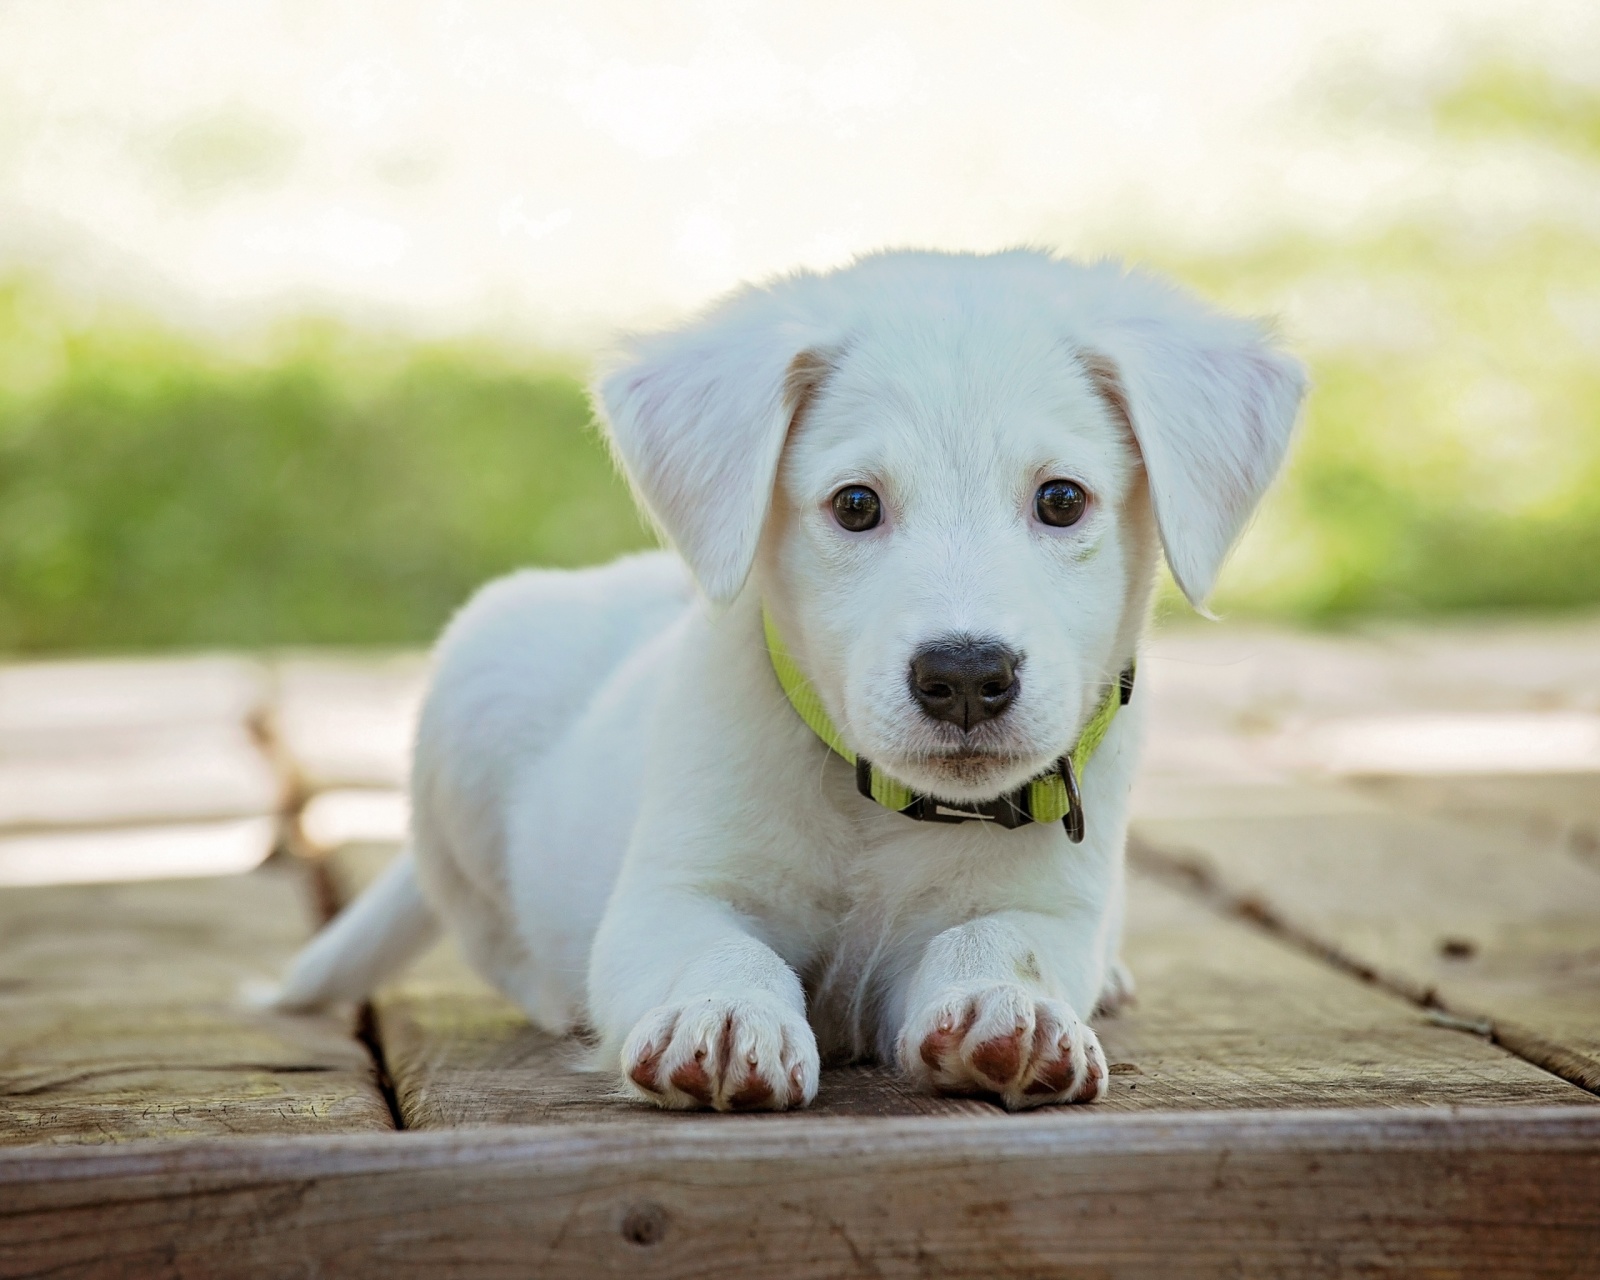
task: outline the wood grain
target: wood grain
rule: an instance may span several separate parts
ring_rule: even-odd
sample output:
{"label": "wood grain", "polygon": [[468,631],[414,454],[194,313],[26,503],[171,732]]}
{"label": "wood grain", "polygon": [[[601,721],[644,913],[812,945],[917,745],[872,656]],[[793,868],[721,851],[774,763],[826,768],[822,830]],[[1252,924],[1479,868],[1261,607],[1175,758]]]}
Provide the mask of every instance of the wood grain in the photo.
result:
{"label": "wood grain", "polygon": [[1318,962],[1302,951],[1197,904],[1148,875],[1132,875],[1126,954],[1139,984],[1139,1000],[1129,1011],[1097,1023],[1113,1070],[1111,1093],[1100,1105],[1116,1109],[1190,1109],[1595,1104],[1598,1100],[1482,1038],[1439,1026],[1408,1001]]}
{"label": "wood grain", "polygon": [[300,1018],[261,1013],[240,1001],[242,985],[272,979],[309,930],[310,906],[294,867],[270,866],[248,876],[125,884],[0,890],[0,1143],[103,1143],[145,1138],[248,1133],[327,1133],[392,1127],[367,1054],[353,1035],[352,1015]]}
{"label": "wood grain", "polygon": [[1332,788],[1319,807],[1317,789],[1305,789],[1299,811],[1220,817],[1212,807],[1185,818],[1169,805],[1161,818],[1136,821],[1134,833],[1147,865],[1186,875],[1238,911],[1376,978],[1419,1004],[1440,1006],[1468,1021],[1484,1019],[1498,1039],[1551,1071],[1591,1089],[1600,1089],[1600,879],[1561,843],[1492,823],[1457,822],[1411,812],[1353,807]]}
{"label": "wood grain", "polygon": [[[1132,886],[1127,953],[1142,987],[1136,1007],[1098,1023],[1113,1070],[1110,1095],[1099,1107],[1119,1111],[1367,1106],[1595,1104],[1596,1099],[1479,1037],[1440,1027],[1407,1001],[1360,982],[1183,898],[1155,880],[1138,876]],[[586,1121],[677,1126],[693,1119],[660,1113],[618,1095],[611,1074],[580,1070],[581,1047],[533,1029],[517,1009],[466,969],[454,948],[445,943],[375,1001],[376,1023],[405,1123],[417,1129]],[[890,1069],[863,1067],[825,1070],[816,1112],[865,1115],[950,1114],[988,1109],[985,1103],[927,1098],[907,1089]],[[389,851],[370,845],[344,850],[332,861],[342,898],[375,875]]]}
{"label": "wood grain", "polygon": [[1585,1276],[1600,1253],[1600,1112],[1528,1109],[1124,1115],[1084,1109],[1053,1115],[883,1118],[775,1117],[763,1124],[688,1124],[641,1135],[614,1125],[221,1142],[104,1151],[0,1152],[0,1275],[79,1277],[314,1275],[404,1277],[773,1277],[1342,1276],[1346,1275]]}

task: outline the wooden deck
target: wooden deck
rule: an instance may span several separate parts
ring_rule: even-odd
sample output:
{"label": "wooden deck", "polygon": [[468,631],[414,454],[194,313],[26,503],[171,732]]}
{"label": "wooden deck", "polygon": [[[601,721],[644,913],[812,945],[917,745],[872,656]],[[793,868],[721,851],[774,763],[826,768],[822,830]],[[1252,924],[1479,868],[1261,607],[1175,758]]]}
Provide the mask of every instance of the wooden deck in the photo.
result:
{"label": "wooden deck", "polygon": [[668,1116],[615,1096],[609,1077],[576,1071],[574,1049],[532,1029],[443,945],[366,1009],[313,1018],[264,1014],[241,999],[391,855],[420,661],[321,657],[45,664],[0,670],[0,1276],[761,1276],[1600,1275],[1600,624],[1314,637],[1223,627],[1160,637],[1141,670],[1155,726],[1136,800],[1128,956],[1141,985],[1137,1007],[1100,1023],[1113,1078],[1103,1104],[1011,1116],[982,1102],[921,1097],[878,1068],[828,1071],[813,1109],[791,1116]]}

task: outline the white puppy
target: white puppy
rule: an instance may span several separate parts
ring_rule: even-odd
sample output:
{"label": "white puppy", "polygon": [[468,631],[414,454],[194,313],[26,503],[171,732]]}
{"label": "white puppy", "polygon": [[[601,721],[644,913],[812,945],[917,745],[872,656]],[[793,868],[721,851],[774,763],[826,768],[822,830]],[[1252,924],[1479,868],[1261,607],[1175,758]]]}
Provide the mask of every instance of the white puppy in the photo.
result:
{"label": "white puppy", "polygon": [[814,1097],[820,1061],[880,1058],[931,1090],[986,1093],[1011,1107],[1094,1100],[1106,1089],[1105,1060],[1085,1017],[1119,993],[1126,797],[1140,739],[1140,697],[1125,704],[1161,544],[1180,588],[1198,604],[1284,456],[1303,389],[1302,370],[1261,334],[1148,277],[1023,251],[986,256],[888,252],[829,275],[803,274],[737,293],[680,330],[638,340],[597,384],[615,452],[645,508],[675,549],[577,573],[524,572],[483,589],[445,632],[416,742],[411,851],[299,957],[279,998],[287,1008],[358,996],[449,924],[472,963],[547,1029],[590,1028],[602,1062],[640,1096],[667,1107],[790,1108]]}

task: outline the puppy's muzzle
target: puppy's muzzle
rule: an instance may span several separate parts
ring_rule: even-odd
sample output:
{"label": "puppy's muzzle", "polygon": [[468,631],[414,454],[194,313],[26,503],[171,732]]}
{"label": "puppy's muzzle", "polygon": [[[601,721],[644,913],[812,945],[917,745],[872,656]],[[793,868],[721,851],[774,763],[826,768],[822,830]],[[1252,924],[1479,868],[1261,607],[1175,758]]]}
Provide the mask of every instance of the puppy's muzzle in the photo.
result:
{"label": "puppy's muzzle", "polygon": [[1003,716],[1015,700],[1021,684],[1018,669],[1022,656],[1000,642],[960,637],[925,646],[917,651],[910,662],[909,682],[912,695],[928,718],[953,724],[968,732],[977,724]]}

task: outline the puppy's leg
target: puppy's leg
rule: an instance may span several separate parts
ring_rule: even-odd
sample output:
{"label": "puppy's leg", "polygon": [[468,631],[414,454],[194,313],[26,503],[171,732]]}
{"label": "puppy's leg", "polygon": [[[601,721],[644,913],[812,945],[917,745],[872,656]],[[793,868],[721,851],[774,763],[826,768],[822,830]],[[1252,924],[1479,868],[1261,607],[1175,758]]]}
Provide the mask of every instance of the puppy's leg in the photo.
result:
{"label": "puppy's leg", "polygon": [[816,1040],[806,1020],[804,994],[798,976],[775,951],[749,933],[727,905],[685,890],[632,890],[614,897],[596,940],[591,966],[591,1012],[602,1033],[602,1054],[620,1062],[625,1086],[638,1096],[672,1109],[777,1110],[806,1105],[815,1095],[820,1064]]}
{"label": "puppy's leg", "polygon": [[1136,1002],[1137,986],[1131,970],[1122,958],[1122,950],[1126,903],[1125,869],[1118,863],[1118,873],[1108,900],[1104,973],[1101,989],[1094,1005],[1094,1015],[1113,1015]]}
{"label": "puppy's leg", "polygon": [[899,1064],[913,1080],[935,1092],[992,1094],[1011,1110],[1053,1103],[1095,1101],[1104,1094],[1108,1069],[1098,1039],[1066,997],[1077,990],[1091,998],[1099,985],[1098,962],[1088,967],[1073,958],[1095,954],[1097,939],[1077,939],[1065,921],[1035,913],[1011,911],[980,917],[940,933],[929,942],[907,988],[903,1007],[908,1013],[895,1046]]}

